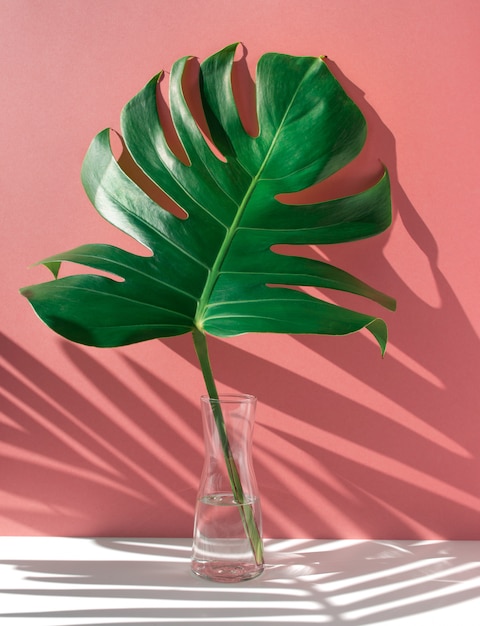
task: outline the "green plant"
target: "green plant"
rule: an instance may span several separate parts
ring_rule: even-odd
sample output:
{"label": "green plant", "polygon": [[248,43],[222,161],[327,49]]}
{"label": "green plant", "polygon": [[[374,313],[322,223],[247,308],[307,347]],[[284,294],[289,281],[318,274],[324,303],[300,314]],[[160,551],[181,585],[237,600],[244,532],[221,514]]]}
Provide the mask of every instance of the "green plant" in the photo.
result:
{"label": "green plant", "polygon": [[[272,251],[275,244],[329,244],[369,237],[383,231],[391,222],[390,186],[387,171],[373,187],[355,195],[309,205],[283,204],[276,196],[304,189],[340,170],[360,152],[366,137],[366,123],[359,109],[341,88],[322,58],[266,54],[259,61],[255,80],[259,134],[254,138],[244,130],[233,96],[231,74],[236,45],[232,45],[209,57],[199,67],[199,86],[202,104],[212,141],[224,157],[215,156],[187,104],[181,85],[187,57],[174,63],[170,80],[170,108],[174,126],[189,161],[187,165],[171,151],[158,116],[156,97],[158,75],[122,109],[121,132],[125,147],[139,168],[186,213],[181,218],[159,206],[122,170],[112,153],[108,128],[97,135],[90,146],[82,168],[83,186],[100,215],[151,250],[149,256],[139,256],[109,245],[87,244],[41,261],[53,272],[56,280],[21,289],[41,319],[56,332],[73,341],[101,347],[116,346],[191,332],[210,398],[218,396],[207,352],[206,334],[226,337],[248,332],[347,334],[366,328],[375,336],[383,354],[387,339],[386,325],[381,319],[337,306],[288,286],[312,286],[345,291],[364,296],[394,310],[395,301],[343,271],[323,262]],[[109,273],[116,278],[92,273],[57,278],[60,264],[67,261]],[[235,496],[243,504],[243,493],[225,435],[224,452]],[[254,521],[248,514],[244,522],[258,560],[262,558]],[[223,433],[223,418],[219,413],[216,424]]]}

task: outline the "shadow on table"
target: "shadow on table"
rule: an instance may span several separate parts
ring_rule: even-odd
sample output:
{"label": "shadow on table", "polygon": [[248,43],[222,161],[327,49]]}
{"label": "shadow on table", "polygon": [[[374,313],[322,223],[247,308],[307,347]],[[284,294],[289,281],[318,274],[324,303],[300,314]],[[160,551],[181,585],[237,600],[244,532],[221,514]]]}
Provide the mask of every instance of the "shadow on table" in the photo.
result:
{"label": "shadow on table", "polygon": [[[189,570],[190,545],[188,540],[98,539],[97,543],[103,548],[130,553],[129,559],[92,561],[9,561],[3,562],[22,571],[29,584],[39,582],[38,588],[7,590],[11,594],[52,598],[52,610],[26,610],[8,613],[9,617],[40,618],[65,619],[64,626],[74,619],[77,626],[85,619],[84,626],[128,624],[134,626],[155,622],[182,624],[239,622],[243,617],[250,626],[287,621],[294,624],[311,623],[348,624],[362,626],[411,617],[478,598],[480,591],[480,562],[473,561],[469,542],[456,542],[454,551],[450,542],[372,541],[353,541],[271,540],[266,542],[267,568],[261,578],[234,586],[217,584],[197,578]],[[55,610],[55,603],[61,600],[64,607],[66,598],[71,598],[71,608]],[[82,601],[95,600],[96,608],[77,608]],[[8,616],[0,610],[0,617]]]}

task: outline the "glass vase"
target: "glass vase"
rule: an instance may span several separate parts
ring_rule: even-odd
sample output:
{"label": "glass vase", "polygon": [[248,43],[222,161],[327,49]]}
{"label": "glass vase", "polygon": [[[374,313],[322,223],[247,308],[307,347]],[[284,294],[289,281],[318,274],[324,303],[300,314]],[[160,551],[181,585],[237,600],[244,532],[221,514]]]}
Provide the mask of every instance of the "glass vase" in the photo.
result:
{"label": "glass vase", "polygon": [[196,505],[191,568],[196,575],[218,582],[239,582],[253,578],[262,573],[264,567],[260,500],[252,463],[252,441],[256,404],[256,397],[248,395],[220,395],[217,400],[202,395],[201,402],[205,448],[205,460]]}

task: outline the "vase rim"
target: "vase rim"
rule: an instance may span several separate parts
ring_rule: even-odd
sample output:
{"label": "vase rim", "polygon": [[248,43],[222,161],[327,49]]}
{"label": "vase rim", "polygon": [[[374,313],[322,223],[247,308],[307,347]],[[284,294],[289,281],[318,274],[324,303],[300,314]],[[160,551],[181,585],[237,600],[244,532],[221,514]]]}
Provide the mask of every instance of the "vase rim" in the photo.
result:
{"label": "vase rim", "polygon": [[201,395],[200,399],[202,402],[217,403],[221,402],[222,403],[254,402],[258,399],[254,395],[250,394],[238,393],[220,393],[218,398],[212,398],[207,395]]}

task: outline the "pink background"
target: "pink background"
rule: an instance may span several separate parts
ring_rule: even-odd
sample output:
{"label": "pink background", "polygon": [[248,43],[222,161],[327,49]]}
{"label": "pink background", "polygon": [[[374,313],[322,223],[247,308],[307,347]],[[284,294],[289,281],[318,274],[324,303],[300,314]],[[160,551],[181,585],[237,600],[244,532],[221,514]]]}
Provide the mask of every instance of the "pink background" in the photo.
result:
{"label": "pink background", "polygon": [[244,0],[239,2],[220,0],[0,0],[0,155],[2,283],[0,353],[0,534],[190,536],[202,451],[198,397],[204,390],[189,336],[105,351],[64,342],[38,321],[17,288],[49,278],[46,269],[28,266],[47,255],[91,242],[133,245],[95,213],[80,185],[80,163],[93,136],[107,125],[118,129],[121,108],[155,74],[186,54],[203,58],[233,42],[243,41],[251,74],[260,55],[272,51],[301,55],[328,55],[331,68],[368,118],[371,132],[364,153],[348,170],[349,180],[331,181],[331,194],[359,190],[379,173],[379,159],[388,165],[393,183],[394,225],[388,233],[371,240],[323,249],[329,260],[399,299],[396,314],[356,299],[357,307],[383,316],[389,324],[390,342],[385,360],[366,332],[343,338],[263,335],[211,341],[212,359],[220,389],[250,392],[259,397],[255,438],[255,466],[262,494],[265,536],[480,539],[479,246],[480,217],[479,170],[479,5],[477,0]]}

